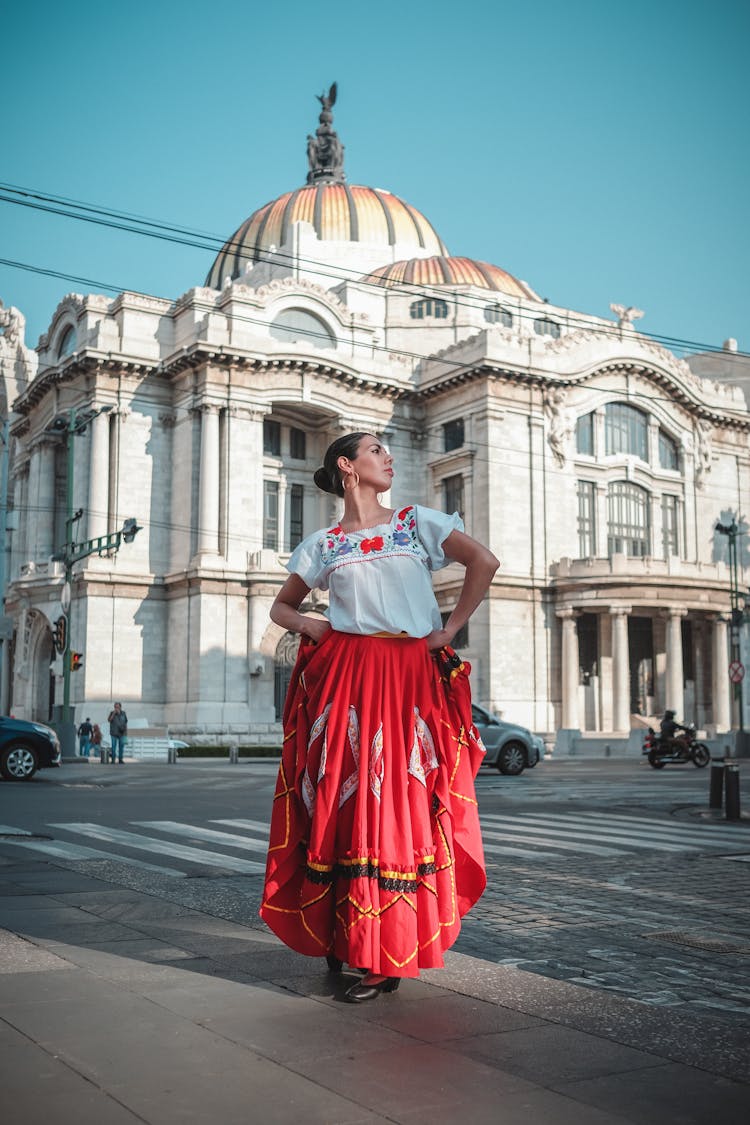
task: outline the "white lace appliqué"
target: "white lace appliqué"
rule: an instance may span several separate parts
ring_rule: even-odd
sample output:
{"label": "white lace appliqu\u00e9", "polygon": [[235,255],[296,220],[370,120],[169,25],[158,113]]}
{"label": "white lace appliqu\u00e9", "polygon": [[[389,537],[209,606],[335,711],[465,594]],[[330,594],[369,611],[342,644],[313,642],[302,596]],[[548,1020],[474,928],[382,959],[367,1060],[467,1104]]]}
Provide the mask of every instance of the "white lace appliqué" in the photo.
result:
{"label": "white lace appliqu\u00e9", "polygon": [[407,771],[426,787],[426,776],[439,766],[431,732],[420,714],[419,709],[414,707],[414,738]]}

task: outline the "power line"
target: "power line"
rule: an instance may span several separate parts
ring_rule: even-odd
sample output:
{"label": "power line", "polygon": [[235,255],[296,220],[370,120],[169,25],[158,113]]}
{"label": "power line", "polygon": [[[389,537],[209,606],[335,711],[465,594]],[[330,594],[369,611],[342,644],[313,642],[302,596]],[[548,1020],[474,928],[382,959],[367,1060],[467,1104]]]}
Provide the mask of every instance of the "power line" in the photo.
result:
{"label": "power line", "polygon": [[[212,234],[176,226],[161,220],[151,219],[45,193],[35,189],[0,183],[0,201],[22,206],[97,225],[215,252],[243,249],[242,242]],[[361,271],[321,263],[276,249],[273,254],[260,252],[256,260],[313,268],[318,275],[341,282],[362,280]],[[721,347],[654,333],[640,332],[642,336],[671,349],[722,353]],[[426,285],[394,280],[387,286],[381,278],[367,274],[368,283],[407,294],[424,295],[425,291],[436,291],[445,295],[450,286]],[[591,321],[566,310],[564,323],[569,327],[577,327],[611,336],[618,333],[617,325],[593,325]],[[450,300],[455,306],[474,309],[487,305],[487,298],[466,299],[468,295],[459,296],[454,292]],[[539,313],[523,312],[512,304],[513,314],[522,320],[539,320]],[[508,300],[510,296],[492,289],[487,293],[498,293],[496,301]],[[112,291],[115,287],[103,284],[99,287]],[[54,271],[37,271],[54,277]],[[408,326],[418,330],[421,325]],[[59,275],[67,281],[68,275]],[[746,355],[738,352],[732,355]]]}

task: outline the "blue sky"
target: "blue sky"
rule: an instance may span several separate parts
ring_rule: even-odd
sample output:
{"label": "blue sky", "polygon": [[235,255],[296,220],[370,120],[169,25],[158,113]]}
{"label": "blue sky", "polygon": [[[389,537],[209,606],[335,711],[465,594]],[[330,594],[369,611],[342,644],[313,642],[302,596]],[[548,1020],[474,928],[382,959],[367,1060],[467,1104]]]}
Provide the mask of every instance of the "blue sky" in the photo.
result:
{"label": "blue sky", "polygon": [[[726,0],[635,0],[618,6],[586,1],[422,3],[258,3],[132,0],[119,8],[82,0],[73,6],[18,2],[3,16],[2,181],[228,237],[256,207],[305,181],[305,137],[317,125],[317,93],[338,81],[335,125],[345,145],[348,181],[388,188],[425,212],[452,252],[492,262],[522,278],[555,304],[607,316],[611,300],[644,308],[643,331],[714,346],[733,335],[750,352],[749,126],[748,5]],[[181,247],[0,203],[0,257],[170,298],[203,281],[214,256],[206,250]],[[27,316],[27,342],[36,343],[71,284],[0,266],[0,297]]]}

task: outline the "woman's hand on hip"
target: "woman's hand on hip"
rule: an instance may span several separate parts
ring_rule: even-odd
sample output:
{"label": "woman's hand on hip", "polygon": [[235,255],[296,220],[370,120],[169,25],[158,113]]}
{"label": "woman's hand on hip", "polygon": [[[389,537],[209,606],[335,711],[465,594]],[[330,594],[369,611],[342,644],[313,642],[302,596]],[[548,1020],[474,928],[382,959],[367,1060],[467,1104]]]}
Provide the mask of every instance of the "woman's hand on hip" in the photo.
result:
{"label": "woman's hand on hip", "polygon": [[438,651],[446,645],[451,645],[454,635],[445,629],[439,630],[434,630],[425,637],[428,649],[432,652]]}
{"label": "woman's hand on hip", "polygon": [[304,623],[300,631],[316,643],[320,642],[327,634],[331,628],[330,624],[326,619],[303,615],[305,618]]}

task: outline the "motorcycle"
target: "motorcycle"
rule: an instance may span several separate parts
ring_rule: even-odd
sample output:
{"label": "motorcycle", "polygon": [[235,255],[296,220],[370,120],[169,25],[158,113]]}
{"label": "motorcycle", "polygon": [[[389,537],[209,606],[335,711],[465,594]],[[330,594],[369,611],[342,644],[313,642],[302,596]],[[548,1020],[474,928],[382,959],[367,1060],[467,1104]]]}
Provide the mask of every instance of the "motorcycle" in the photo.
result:
{"label": "motorcycle", "polygon": [[690,724],[666,746],[654,729],[649,727],[644,739],[642,754],[647,756],[650,765],[655,769],[660,769],[669,762],[685,764],[690,761],[698,768],[704,768],[710,762],[710,751],[704,743],[697,741],[695,724]]}

